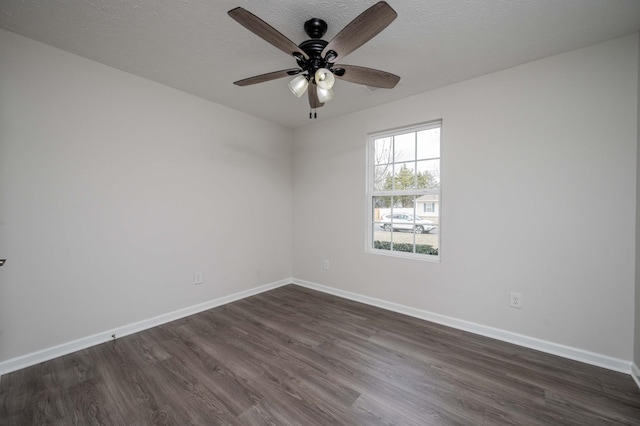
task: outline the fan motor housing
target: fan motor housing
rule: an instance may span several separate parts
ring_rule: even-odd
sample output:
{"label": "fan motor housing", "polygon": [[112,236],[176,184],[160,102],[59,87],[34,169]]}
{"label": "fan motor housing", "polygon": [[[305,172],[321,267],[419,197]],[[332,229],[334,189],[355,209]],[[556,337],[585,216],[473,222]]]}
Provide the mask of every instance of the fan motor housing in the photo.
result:
{"label": "fan motor housing", "polygon": [[321,56],[321,53],[328,43],[327,41],[320,39],[311,39],[303,42],[298,45],[310,58],[319,57]]}
{"label": "fan motor housing", "polygon": [[328,64],[323,60],[321,55],[328,42],[320,38],[326,33],[327,27],[328,27],[326,22],[319,18],[313,18],[305,22],[304,29],[310,39],[302,42],[297,46],[308,55],[309,59],[307,60],[298,60],[298,65],[310,74],[319,68],[325,67]]}

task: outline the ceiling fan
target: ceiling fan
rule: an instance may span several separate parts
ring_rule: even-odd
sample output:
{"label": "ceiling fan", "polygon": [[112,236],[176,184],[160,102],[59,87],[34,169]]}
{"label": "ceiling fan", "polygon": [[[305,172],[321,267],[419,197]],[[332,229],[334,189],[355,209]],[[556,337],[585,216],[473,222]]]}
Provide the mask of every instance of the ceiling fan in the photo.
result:
{"label": "ceiling fan", "polygon": [[288,85],[294,95],[301,97],[308,88],[309,105],[312,110],[321,107],[335,96],[332,89],[336,78],[349,82],[379,88],[393,88],[399,82],[400,77],[384,71],[363,67],[336,63],[377,35],[397,17],[397,13],[384,1],[379,1],[359,15],[345,27],[329,42],[321,39],[327,29],[326,21],[318,18],[313,18],[305,22],[304,29],[310,39],[297,45],[267,23],[240,6],[228,12],[229,16],[249,30],[277,48],[294,57],[299,68],[294,68],[272,72],[233,82],[239,86],[247,86],[289,76],[296,76]]}

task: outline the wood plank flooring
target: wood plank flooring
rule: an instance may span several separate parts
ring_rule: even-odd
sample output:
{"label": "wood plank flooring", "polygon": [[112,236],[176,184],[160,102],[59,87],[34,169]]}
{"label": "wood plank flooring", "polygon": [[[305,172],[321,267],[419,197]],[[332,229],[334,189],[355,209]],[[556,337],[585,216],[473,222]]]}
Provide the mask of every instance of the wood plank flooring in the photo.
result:
{"label": "wood plank flooring", "polygon": [[640,425],[640,392],[630,376],[545,354],[295,286],[290,285],[2,376],[0,383],[0,425],[191,425],[326,425],[331,424],[366,425]]}

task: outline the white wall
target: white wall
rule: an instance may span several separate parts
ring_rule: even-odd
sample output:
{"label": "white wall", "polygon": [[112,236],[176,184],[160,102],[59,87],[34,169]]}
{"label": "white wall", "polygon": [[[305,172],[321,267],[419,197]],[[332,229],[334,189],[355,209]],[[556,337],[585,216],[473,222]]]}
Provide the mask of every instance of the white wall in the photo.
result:
{"label": "white wall", "polygon": [[[636,369],[634,373],[639,386],[640,386],[640,171],[637,167],[636,174],[637,174],[636,189],[636,255],[635,290],[635,329],[634,362]],[[640,147],[640,45],[638,57],[639,59],[638,70],[639,68],[638,79],[638,107],[637,111],[638,115],[637,126],[638,147]],[[638,149],[637,165],[640,165],[640,149]]]}
{"label": "white wall", "polygon": [[[292,131],[4,31],[0,32],[0,257],[9,259],[0,270],[0,362],[15,357],[291,276]],[[193,286],[193,272],[204,272],[204,285]],[[256,209],[268,215],[268,224]]]}
{"label": "white wall", "polygon": [[[294,162],[294,278],[396,303],[628,361],[633,360],[637,119],[638,115],[638,34],[527,64],[295,131]],[[441,264],[365,254],[365,134],[442,118],[442,145]],[[524,293],[522,310],[508,308],[508,295],[511,290]],[[331,270],[322,270],[322,258],[331,260]],[[339,102],[339,81],[334,102]]]}

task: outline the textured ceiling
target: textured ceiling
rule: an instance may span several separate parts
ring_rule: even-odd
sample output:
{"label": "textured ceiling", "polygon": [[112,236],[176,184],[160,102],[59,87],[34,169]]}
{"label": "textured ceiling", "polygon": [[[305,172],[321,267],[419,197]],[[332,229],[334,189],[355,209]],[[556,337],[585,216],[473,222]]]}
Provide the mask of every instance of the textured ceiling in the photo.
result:
{"label": "textured ceiling", "polygon": [[[0,0],[0,27],[59,48],[291,128],[309,125],[307,100],[295,98],[287,88],[288,78],[246,87],[234,86],[233,81],[259,74],[295,67],[294,60],[256,36],[227,16],[228,10],[240,5],[263,19],[297,44],[306,39],[302,24],[311,17],[323,18],[330,25],[324,39],[329,40],[350,21],[376,1],[372,0],[224,0]],[[635,32],[640,31],[640,0],[386,0],[398,13],[398,17],[387,29],[349,56],[343,63],[380,69],[402,76],[395,89],[370,91],[364,86],[338,81],[335,87],[336,98],[318,110],[318,121],[359,110],[474,77]]]}

